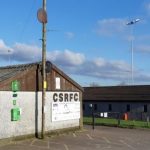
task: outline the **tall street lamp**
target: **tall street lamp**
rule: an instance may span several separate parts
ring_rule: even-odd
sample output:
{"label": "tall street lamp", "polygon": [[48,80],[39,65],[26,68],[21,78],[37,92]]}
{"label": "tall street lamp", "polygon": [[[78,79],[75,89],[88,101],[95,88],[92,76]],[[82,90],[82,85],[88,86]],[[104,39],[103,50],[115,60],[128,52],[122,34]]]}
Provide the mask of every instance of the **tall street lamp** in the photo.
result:
{"label": "tall street lamp", "polygon": [[[134,61],[133,58],[133,39],[134,41],[133,36],[133,28],[131,28],[131,84],[134,85],[134,74],[133,61]],[[127,23],[126,25],[133,25],[140,21],[140,19],[136,19],[134,20],[133,20]]]}

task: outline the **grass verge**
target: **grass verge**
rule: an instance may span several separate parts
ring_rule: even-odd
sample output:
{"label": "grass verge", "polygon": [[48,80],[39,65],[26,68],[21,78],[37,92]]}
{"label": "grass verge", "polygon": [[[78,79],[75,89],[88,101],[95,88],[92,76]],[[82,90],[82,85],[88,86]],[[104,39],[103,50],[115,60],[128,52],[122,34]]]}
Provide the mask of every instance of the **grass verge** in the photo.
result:
{"label": "grass verge", "polygon": [[[105,118],[95,118],[95,125],[99,125],[112,126],[116,126],[124,128],[150,128],[150,123],[148,122],[142,121],[130,120],[124,121],[126,120],[120,120],[120,124],[117,119]],[[87,125],[92,125],[92,118],[90,117],[84,117],[83,119],[83,123]]]}

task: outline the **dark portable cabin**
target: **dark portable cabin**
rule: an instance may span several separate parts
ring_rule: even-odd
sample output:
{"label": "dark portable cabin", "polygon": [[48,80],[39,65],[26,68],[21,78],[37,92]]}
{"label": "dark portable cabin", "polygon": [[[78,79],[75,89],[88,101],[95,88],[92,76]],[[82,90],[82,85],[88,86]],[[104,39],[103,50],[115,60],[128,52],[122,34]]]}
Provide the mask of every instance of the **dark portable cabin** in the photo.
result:
{"label": "dark portable cabin", "polygon": [[83,112],[84,116],[88,116],[91,115],[91,111],[90,104],[94,104],[93,105],[94,112],[109,112],[113,114],[113,113],[118,112],[121,114],[127,113],[128,115],[128,119],[146,120],[150,115],[150,86],[148,85],[136,85],[134,86],[120,86],[92,87],[86,87],[84,88],[83,101]]}
{"label": "dark portable cabin", "polygon": [[[0,67],[0,111],[1,115],[0,120],[1,124],[0,129],[0,139],[13,137],[16,136],[21,136],[33,134],[37,134],[41,132],[41,128],[42,110],[41,112],[42,104],[42,65],[39,61],[39,63],[35,63],[2,67]],[[46,86],[46,97],[44,110],[45,116],[45,131],[50,132],[67,129],[82,128],[82,96],[83,88],[79,84],[72,80],[72,79],[50,62],[46,62],[46,81],[44,86]],[[18,89],[16,91],[12,89],[13,85],[15,89],[18,85]]]}

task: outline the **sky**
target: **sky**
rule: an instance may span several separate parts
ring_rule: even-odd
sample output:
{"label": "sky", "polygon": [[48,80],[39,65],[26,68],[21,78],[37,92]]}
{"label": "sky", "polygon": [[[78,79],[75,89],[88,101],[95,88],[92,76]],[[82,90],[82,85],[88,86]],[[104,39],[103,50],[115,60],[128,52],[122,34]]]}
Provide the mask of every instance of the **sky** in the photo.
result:
{"label": "sky", "polygon": [[[126,85],[146,85],[150,84],[150,29],[150,0],[73,0],[47,0],[47,10],[48,22],[46,26],[47,30],[46,40],[47,44],[46,49],[46,53],[47,59],[53,63],[82,86],[103,86]],[[42,51],[41,47],[42,43],[41,39],[42,35],[42,25],[37,18],[37,10],[42,7],[42,0],[0,0],[0,19],[1,17],[0,26],[0,66],[5,66],[17,64],[21,64],[41,61],[42,55]],[[132,25],[125,25],[129,22],[136,19],[140,19],[140,21]],[[133,59],[132,56],[132,50],[131,41],[133,41]],[[131,63],[133,60],[133,70]],[[133,74],[133,80],[132,77],[132,72]]]}

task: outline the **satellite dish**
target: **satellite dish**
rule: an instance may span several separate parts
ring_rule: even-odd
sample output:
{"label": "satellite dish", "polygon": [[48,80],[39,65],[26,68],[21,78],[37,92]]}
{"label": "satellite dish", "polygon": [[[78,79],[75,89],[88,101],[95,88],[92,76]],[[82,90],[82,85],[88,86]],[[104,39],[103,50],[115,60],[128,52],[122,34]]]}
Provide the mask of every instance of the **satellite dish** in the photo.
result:
{"label": "satellite dish", "polygon": [[50,73],[52,69],[52,65],[51,62],[47,61],[46,62],[46,73]]}
{"label": "satellite dish", "polygon": [[37,17],[39,21],[39,22],[43,23],[47,23],[47,15],[46,11],[42,8],[40,8],[37,13]]}

